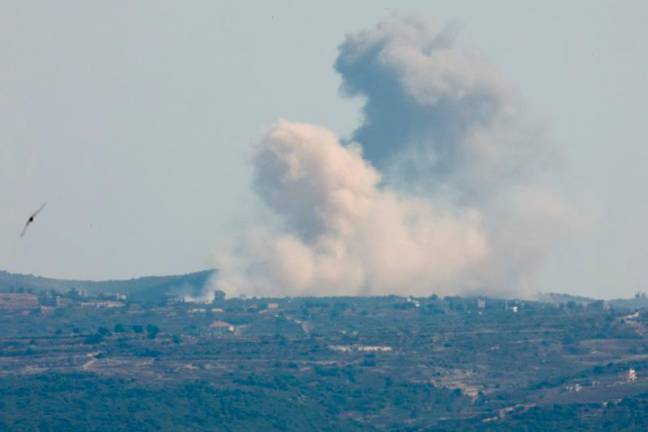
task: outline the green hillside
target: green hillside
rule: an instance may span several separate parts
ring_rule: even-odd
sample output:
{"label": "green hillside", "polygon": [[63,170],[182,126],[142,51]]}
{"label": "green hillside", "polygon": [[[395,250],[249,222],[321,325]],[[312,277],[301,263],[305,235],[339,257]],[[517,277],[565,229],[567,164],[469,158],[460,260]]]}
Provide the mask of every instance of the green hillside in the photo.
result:
{"label": "green hillside", "polygon": [[136,301],[151,302],[158,301],[168,296],[191,295],[195,296],[200,294],[216,270],[206,270],[182,275],[162,276],[152,276],[123,280],[96,281],[55,279],[31,275],[16,274],[0,271],[0,292],[17,291],[37,292],[54,290],[60,292],[66,292],[72,290],[84,290],[90,295],[122,293],[127,294],[129,298]]}

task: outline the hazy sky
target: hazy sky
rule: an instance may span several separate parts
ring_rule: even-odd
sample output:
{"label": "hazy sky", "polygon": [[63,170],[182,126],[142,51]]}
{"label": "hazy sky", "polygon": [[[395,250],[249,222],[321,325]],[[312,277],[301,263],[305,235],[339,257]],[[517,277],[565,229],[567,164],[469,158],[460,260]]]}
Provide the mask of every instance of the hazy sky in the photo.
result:
{"label": "hazy sky", "polygon": [[[543,121],[550,138],[562,151],[562,168],[554,174],[554,185],[583,214],[581,226],[557,245],[538,279],[539,289],[607,297],[626,296],[646,287],[648,201],[646,196],[648,150],[644,107],[648,94],[646,50],[648,5],[641,1],[497,2],[449,1],[277,2],[209,1],[89,2],[2,1],[0,59],[0,269],[66,278],[120,278],[148,274],[167,274],[197,270],[211,265],[213,251],[254,214],[256,202],[250,190],[249,145],[280,118],[320,124],[346,136],[358,125],[360,101],[339,97],[340,79],[332,67],[344,36],[392,15],[424,14],[441,23],[457,22],[462,43],[477,50],[515,84],[533,116]],[[17,239],[25,219],[45,201],[49,204],[23,240]]]}

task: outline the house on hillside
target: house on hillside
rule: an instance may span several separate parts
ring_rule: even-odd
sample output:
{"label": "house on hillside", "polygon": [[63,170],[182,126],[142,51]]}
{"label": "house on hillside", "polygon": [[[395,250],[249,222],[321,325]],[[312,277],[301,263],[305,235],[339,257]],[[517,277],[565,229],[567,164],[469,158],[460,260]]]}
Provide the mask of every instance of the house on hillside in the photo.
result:
{"label": "house on hillside", "polygon": [[236,329],[234,325],[222,320],[216,320],[209,325],[209,331],[213,334],[221,335],[227,333],[234,333]]}
{"label": "house on hillside", "polygon": [[486,299],[484,298],[478,298],[477,301],[477,308],[480,310],[484,310],[486,307]]}
{"label": "house on hillside", "polygon": [[80,307],[91,308],[118,308],[126,306],[121,302],[109,300],[100,300],[96,301],[81,302]]}
{"label": "house on hillside", "polygon": [[22,311],[39,309],[39,301],[36,295],[25,293],[0,293],[0,310],[5,310]]}

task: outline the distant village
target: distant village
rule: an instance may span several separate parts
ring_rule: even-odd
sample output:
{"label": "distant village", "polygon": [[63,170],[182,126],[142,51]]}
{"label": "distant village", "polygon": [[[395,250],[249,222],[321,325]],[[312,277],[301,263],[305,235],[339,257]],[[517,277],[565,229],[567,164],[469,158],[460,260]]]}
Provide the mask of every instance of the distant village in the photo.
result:
{"label": "distant village", "polygon": [[[80,373],[104,379],[129,380],[147,386],[162,382],[179,384],[198,380],[274,398],[287,390],[295,397],[319,397],[316,392],[322,386],[338,385],[356,392],[359,402],[372,400],[362,389],[378,384],[388,403],[379,411],[392,418],[432,427],[431,418],[474,418],[492,425],[554,403],[566,406],[585,400],[603,410],[622,399],[648,391],[648,313],[644,313],[645,294],[623,301],[600,301],[557,294],[546,294],[537,301],[480,297],[343,297],[227,298],[221,294],[209,303],[191,302],[174,279],[138,281],[122,291],[100,292],[74,286],[67,289],[4,284],[0,293],[0,379],[24,379]],[[389,389],[397,389],[415,400],[425,393],[439,401],[432,406],[419,401],[422,411],[415,416],[390,396]],[[372,417],[372,409],[353,413],[358,422]]]}

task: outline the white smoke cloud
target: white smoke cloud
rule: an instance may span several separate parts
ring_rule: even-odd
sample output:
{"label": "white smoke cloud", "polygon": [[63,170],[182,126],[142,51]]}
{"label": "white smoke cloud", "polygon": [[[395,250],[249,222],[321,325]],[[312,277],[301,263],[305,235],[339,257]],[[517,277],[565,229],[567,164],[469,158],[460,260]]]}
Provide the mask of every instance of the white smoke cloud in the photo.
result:
{"label": "white smoke cloud", "polygon": [[335,69],[342,75],[345,94],[364,97],[364,121],[354,133],[350,144],[344,145],[332,132],[316,126],[282,121],[265,135],[254,153],[254,190],[282,222],[279,227],[267,222],[243,235],[236,249],[221,253],[216,263],[219,270],[214,286],[230,295],[294,295],[457,294],[524,295],[535,270],[568,219],[564,204],[537,180],[553,154],[538,131],[527,124],[509,85],[495,69],[470,52],[456,48],[451,30],[436,31],[426,21],[409,19],[388,21],[348,37],[341,46]]}
{"label": "white smoke cloud", "polygon": [[400,196],[388,188],[379,188],[380,174],[364,160],[358,150],[343,146],[330,131],[310,125],[282,121],[263,139],[254,159],[255,173],[255,189],[270,207],[283,216],[286,223],[283,231],[258,231],[247,239],[239,256],[221,261],[218,287],[229,293],[277,295],[311,295],[388,294],[406,289],[413,293],[427,294],[432,286],[442,290],[459,274],[483,260],[489,253],[478,212],[470,209],[457,210],[428,200]]}

